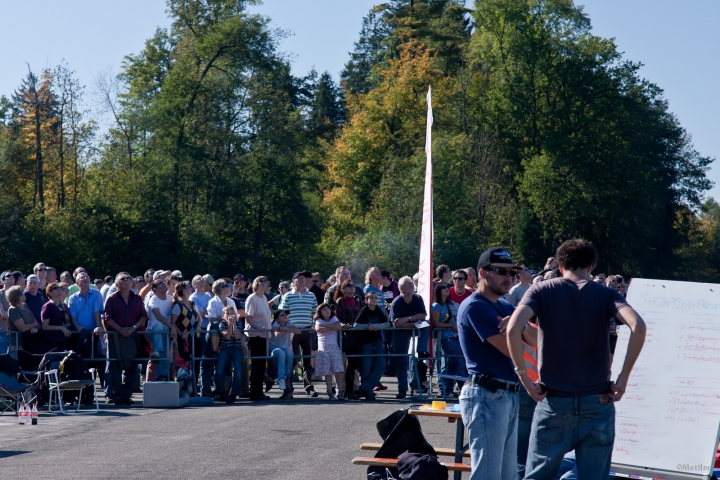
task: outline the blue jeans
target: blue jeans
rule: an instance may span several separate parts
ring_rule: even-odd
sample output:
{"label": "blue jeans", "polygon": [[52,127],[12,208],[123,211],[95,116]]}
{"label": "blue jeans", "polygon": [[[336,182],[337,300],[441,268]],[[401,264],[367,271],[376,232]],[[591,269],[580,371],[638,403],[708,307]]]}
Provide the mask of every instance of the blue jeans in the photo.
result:
{"label": "blue jeans", "polygon": [[461,392],[459,400],[462,418],[468,432],[468,440],[471,457],[471,480],[515,480],[517,476],[518,394],[503,390],[491,392],[475,384],[466,383]]}
{"label": "blue jeans", "polygon": [[517,459],[518,467],[518,480],[522,480],[524,477],[531,431],[534,413],[537,402],[531,398],[524,388],[521,387],[519,394],[518,435]]}
{"label": "blue jeans", "polygon": [[614,440],[615,410],[613,402],[600,405],[597,395],[574,398],[549,397],[537,404],[533,420],[525,478],[531,480],[553,478],[558,474],[564,455],[574,449],[577,462],[577,471],[579,478],[593,480],[604,480],[608,479]]}
{"label": "blue jeans", "polygon": [[[409,329],[393,330],[392,343],[395,354],[401,354],[406,355],[408,352],[412,333]],[[396,366],[397,370],[396,374],[398,381],[398,392],[406,392],[408,389],[408,367],[409,365],[408,356],[397,356],[396,359]]]}
{"label": "blue jeans", "polygon": [[[441,370],[444,374],[467,377],[467,373],[465,361],[459,341],[457,337],[453,339],[441,339],[442,356],[441,359]],[[441,384],[444,389],[445,394],[447,395],[453,392],[454,384],[456,380],[444,378]],[[462,385],[462,381],[458,381],[458,385]]]}
{"label": "blue jeans", "polygon": [[361,380],[360,389],[366,392],[372,392],[373,388],[378,384],[385,370],[386,365],[385,361],[385,357],[380,356],[376,357],[368,357],[364,355],[377,354],[381,355],[385,353],[383,347],[382,340],[379,339],[371,344],[364,344],[360,346],[363,357],[361,359]]}
{"label": "blue jeans", "polygon": [[216,370],[215,382],[217,392],[221,394],[224,393],[225,374],[226,366],[230,363],[233,369],[233,376],[231,393],[237,397],[241,395],[242,391],[241,385],[242,365],[244,357],[242,347],[238,346],[230,347],[226,346],[221,349]]}
{"label": "blue jeans", "polygon": [[6,333],[2,332],[4,333],[0,333],[0,354],[6,354],[8,351],[10,341],[10,337]]}
{"label": "blue jeans", "polygon": [[292,372],[293,356],[294,354],[292,348],[274,348],[271,352],[271,356],[277,358],[277,379],[284,379]]}
{"label": "blue jeans", "polygon": [[153,353],[157,353],[159,356],[159,360],[152,360],[157,363],[156,378],[162,376],[169,380],[168,374],[169,370],[168,365],[168,349],[169,331],[163,330],[159,328],[147,332],[147,336],[153,346]]}

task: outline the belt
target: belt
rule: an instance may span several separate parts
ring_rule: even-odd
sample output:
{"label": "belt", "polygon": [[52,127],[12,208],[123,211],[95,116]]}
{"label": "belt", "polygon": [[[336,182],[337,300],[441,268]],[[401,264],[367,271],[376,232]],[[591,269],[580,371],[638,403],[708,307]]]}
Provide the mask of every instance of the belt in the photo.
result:
{"label": "belt", "polygon": [[513,393],[518,393],[520,389],[520,383],[511,382],[503,380],[499,380],[485,375],[470,375],[468,379],[470,383],[478,385],[493,393],[500,389],[501,390],[506,390]]}

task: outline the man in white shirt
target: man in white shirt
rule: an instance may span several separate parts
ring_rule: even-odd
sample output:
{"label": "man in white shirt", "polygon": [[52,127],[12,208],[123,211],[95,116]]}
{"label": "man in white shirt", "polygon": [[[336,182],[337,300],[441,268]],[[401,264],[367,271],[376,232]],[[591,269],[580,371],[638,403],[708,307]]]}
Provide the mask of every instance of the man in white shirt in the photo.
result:
{"label": "man in white shirt", "polygon": [[172,298],[168,293],[168,287],[165,280],[157,279],[152,282],[152,290],[154,294],[147,303],[148,321],[148,338],[153,345],[152,360],[147,363],[146,381],[168,381],[168,354],[172,351],[171,346],[177,335],[177,329],[170,319],[170,315],[172,308]]}

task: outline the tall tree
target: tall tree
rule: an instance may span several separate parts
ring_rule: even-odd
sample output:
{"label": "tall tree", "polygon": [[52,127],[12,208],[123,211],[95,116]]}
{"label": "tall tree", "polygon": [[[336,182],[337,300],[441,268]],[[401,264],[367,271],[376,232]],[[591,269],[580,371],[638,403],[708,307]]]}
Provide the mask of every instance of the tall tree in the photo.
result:
{"label": "tall tree", "polygon": [[43,215],[45,210],[43,151],[43,136],[46,123],[54,120],[56,105],[57,101],[52,89],[53,73],[47,69],[42,71],[40,78],[34,74],[28,64],[28,74],[22,82],[20,87],[13,96],[18,121],[24,134],[32,139],[35,161],[35,184],[33,198],[33,206],[39,206],[40,215]]}

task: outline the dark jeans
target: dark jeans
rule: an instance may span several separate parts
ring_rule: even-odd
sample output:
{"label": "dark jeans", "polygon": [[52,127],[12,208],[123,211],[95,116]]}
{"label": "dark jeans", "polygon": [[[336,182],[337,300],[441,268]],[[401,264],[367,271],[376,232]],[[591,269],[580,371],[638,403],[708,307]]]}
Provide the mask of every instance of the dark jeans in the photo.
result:
{"label": "dark jeans", "polygon": [[[312,344],[312,331],[308,330],[302,330],[301,333],[293,336],[292,345],[295,356],[302,355],[311,356],[312,352],[311,348]],[[314,372],[310,358],[302,358],[303,368],[303,382],[305,390],[314,390],[312,379]]]}
{"label": "dark jeans", "polygon": [[[458,338],[451,338],[441,339],[441,348],[442,352],[441,363],[441,371],[445,374],[457,376],[467,377],[467,371],[465,362]],[[446,395],[453,393],[454,384],[457,382],[461,390],[464,382],[446,378],[442,378],[441,387]]]}
{"label": "dark jeans", "polygon": [[591,480],[604,480],[608,479],[614,440],[615,410],[613,402],[600,404],[598,395],[569,398],[549,397],[537,404],[534,414],[525,479],[530,480],[553,478],[557,475],[563,461],[564,455],[574,449],[577,462],[577,472],[579,478]]}
{"label": "dark jeans", "polygon": [[[361,357],[349,357],[347,360],[347,368],[345,374],[345,388],[344,392],[348,395],[354,392],[355,371],[361,371]],[[349,355],[356,355],[361,353],[361,349],[358,345],[354,347],[347,348],[345,353]]]}
{"label": "dark jeans", "polygon": [[537,402],[531,398],[524,388],[521,388],[519,392],[518,436],[517,458],[518,468],[518,479],[521,480],[524,478],[526,465],[533,418]]}
{"label": "dark jeans", "polygon": [[215,382],[217,392],[221,394],[225,393],[224,389],[225,377],[225,368],[229,363],[233,369],[233,376],[231,393],[236,396],[240,396],[242,391],[241,386],[241,374],[244,355],[241,346],[235,346],[233,347],[223,347],[220,352],[216,372]]}
{"label": "dark jeans", "polygon": [[369,357],[364,355],[381,355],[385,353],[382,344],[382,340],[379,339],[371,344],[367,344],[361,345],[361,352],[363,356],[361,359],[361,382],[360,389],[370,393],[380,380],[385,370],[386,365],[384,356],[377,356]]}
{"label": "dark jeans", "polygon": [[[203,396],[208,396],[212,395],[212,390],[215,366],[215,360],[203,360],[201,361],[196,361],[196,371],[199,371],[200,379],[200,391]],[[201,334],[200,339],[195,338],[195,354],[196,358],[199,357],[207,356],[210,350],[206,335]]]}
{"label": "dark jeans", "polygon": [[[138,363],[133,361],[127,369],[121,369],[120,361],[106,361],[105,384],[105,392],[108,399],[116,401],[121,400],[130,400],[133,393],[139,386]],[[108,344],[108,358],[117,358],[117,350],[110,334]]]}
{"label": "dark jeans", "polygon": [[[252,359],[251,364],[250,393],[251,397],[259,397],[263,395],[264,379],[266,368],[266,359]],[[262,357],[266,356],[266,346],[267,342],[265,337],[250,337],[248,340],[248,344],[250,356],[257,357]]]}

